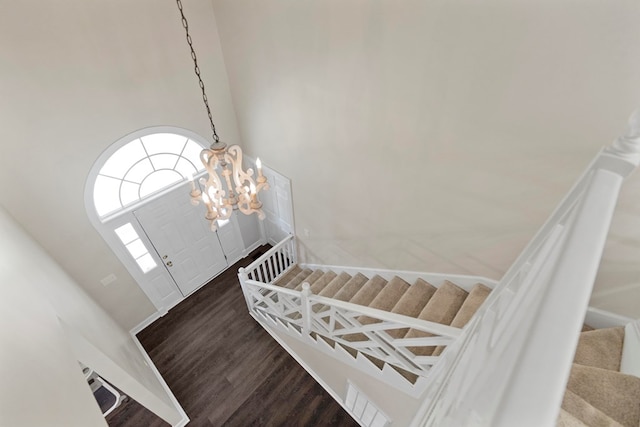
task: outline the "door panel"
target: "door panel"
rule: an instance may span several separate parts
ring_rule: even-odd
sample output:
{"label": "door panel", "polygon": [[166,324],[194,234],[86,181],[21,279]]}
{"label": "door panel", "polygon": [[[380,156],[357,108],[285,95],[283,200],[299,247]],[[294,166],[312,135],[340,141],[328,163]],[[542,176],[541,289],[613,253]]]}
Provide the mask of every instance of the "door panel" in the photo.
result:
{"label": "door panel", "polygon": [[265,223],[264,223],[267,239],[271,244],[275,244],[294,231],[293,222],[293,213],[291,193],[291,183],[289,179],[269,169],[264,168],[264,173],[270,183],[270,190],[260,194],[261,201],[263,202],[263,209],[266,215]]}
{"label": "door panel", "polygon": [[134,213],[162,261],[184,296],[188,295],[198,288],[227,267],[225,256],[216,233],[210,231],[209,224],[203,217],[203,210],[202,206],[194,207],[190,202],[189,191],[186,184],[168,193],[162,197],[152,201],[137,209]]}
{"label": "door panel", "polygon": [[243,255],[244,246],[237,221],[239,217],[246,216],[238,212],[230,218],[228,223],[220,227],[219,225],[217,232],[220,243],[227,258],[227,262],[231,265],[241,259]]}
{"label": "door panel", "polygon": [[259,221],[256,215],[238,215],[236,217],[244,246],[244,250],[249,250],[262,242],[263,238]]}

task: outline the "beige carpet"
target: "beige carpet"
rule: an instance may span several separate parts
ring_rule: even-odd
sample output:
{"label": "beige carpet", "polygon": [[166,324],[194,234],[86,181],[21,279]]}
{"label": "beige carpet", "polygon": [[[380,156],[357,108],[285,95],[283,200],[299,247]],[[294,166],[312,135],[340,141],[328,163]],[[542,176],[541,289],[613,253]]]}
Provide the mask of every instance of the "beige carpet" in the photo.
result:
{"label": "beige carpet", "polygon": [[[446,281],[438,288],[420,279],[411,285],[397,276],[388,281],[379,276],[367,277],[360,273],[353,274],[306,270],[296,266],[278,281],[277,285],[300,291],[303,283],[309,283],[313,294],[361,305],[455,327],[462,328],[468,323],[492,290],[481,283],[474,286],[469,293],[452,282]],[[624,336],[624,328],[595,329],[584,324],[575,355],[574,362],[557,422],[558,427],[640,427],[640,378],[619,373]],[[407,328],[399,328],[387,332],[392,339],[426,337],[431,335],[421,331]],[[352,343],[369,340],[366,334],[358,333],[340,336],[347,342],[342,346],[355,358],[359,352]],[[441,355],[446,346],[408,347],[415,356]],[[415,382],[419,376],[392,365],[410,382]],[[358,321],[364,325],[376,323],[380,320],[366,316],[359,316]],[[386,364],[381,359],[362,353],[380,369]],[[323,339],[332,346],[339,345],[333,339],[312,333],[313,338]],[[319,312],[327,308],[314,305],[314,311]],[[338,329],[344,326],[337,324]]]}

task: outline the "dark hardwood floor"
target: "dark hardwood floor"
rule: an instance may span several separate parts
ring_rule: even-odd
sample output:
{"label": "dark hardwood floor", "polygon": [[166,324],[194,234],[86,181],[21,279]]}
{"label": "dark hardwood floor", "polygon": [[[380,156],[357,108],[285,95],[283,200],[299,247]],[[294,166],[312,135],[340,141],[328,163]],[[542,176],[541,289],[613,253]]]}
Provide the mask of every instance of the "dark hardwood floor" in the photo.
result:
{"label": "dark hardwood floor", "polygon": [[[238,267],[249,264],[267,248],[258,249],[182,302],[167,314],[138,334],[140,341],[191,420],[190,426],[353,426],[358,425],[302,367],[249,315],[237,277]],[[160,427],[169,425],[130,398],[106,419],[110,426]]]}

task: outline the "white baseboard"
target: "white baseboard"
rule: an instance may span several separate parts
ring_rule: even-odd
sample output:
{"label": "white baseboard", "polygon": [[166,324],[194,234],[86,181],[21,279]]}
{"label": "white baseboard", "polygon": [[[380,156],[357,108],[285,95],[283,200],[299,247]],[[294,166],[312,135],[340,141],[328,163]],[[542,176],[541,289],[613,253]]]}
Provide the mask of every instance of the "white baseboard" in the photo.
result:
{"label": "white baseboard", "polygon": [[243,252],[243,258],[247,256],[253,251],[259,247],[267,243],[266,239],[261,239],[252,245]]}
{"label": "white baseboard", "polygon": [[171,400],[175,408],[178,412],[182,418],[179,422],[173,425],[173,427],[182,427],[188,424],[190,420],[188,416],[178,401],[175,397],[173,393],[164,380],[164,379],[160,373],[144,348],[139,341],[134,333],[132,331],[131,335],[134,342],[137,347],[142,354],[147,364],[154,374]]}
{"label": "white baseboard", "polygon": [[635,320],[633,319],[600,309],[589,306],[585,315],[584,323],[596,329],[623,326]]}
{"label": "white baseboard", "polygon": [[167,314],[169,312],[166,310],[162,311],[158,311],[154,313],[148,317],[140,323],[132,328],[129,332],[134,337],[141,331],[161,317]]}

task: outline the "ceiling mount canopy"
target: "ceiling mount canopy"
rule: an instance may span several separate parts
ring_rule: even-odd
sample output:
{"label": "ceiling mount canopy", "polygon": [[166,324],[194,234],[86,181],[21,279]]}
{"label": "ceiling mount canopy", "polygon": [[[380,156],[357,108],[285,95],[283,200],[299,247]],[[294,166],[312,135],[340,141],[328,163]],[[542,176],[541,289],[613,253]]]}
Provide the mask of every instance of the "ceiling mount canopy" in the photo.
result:
{"label": "ceiling mount canopy", "polygon": [[243,156],[242,149],[237,145],[228,146],[220,140],[214,124],[192,40],[187,20],[184,14],[181,0],[176,0],[192,58],[195,72],[211,127],[213,142],[209,148],[201,151],[200,158],[208,174],[206,178],[202,177],[198,180],[204,190],[199,190],[191,175],[191,198],[192,204],[197,205],[202,201],[206,208],[205,218],[210,222],[212,232],[217,229],[217,220],[227,220],[234,210],[239,210],[243,213],[248,215],[256,213],[261,220],[265,218],[261,203],[258,198],[258,193],[269,188],[267,180],[263,174],[259,157],[256,161],[257,175],[254,179],[254,171],[250,168],[246,170],[242,170]]}

